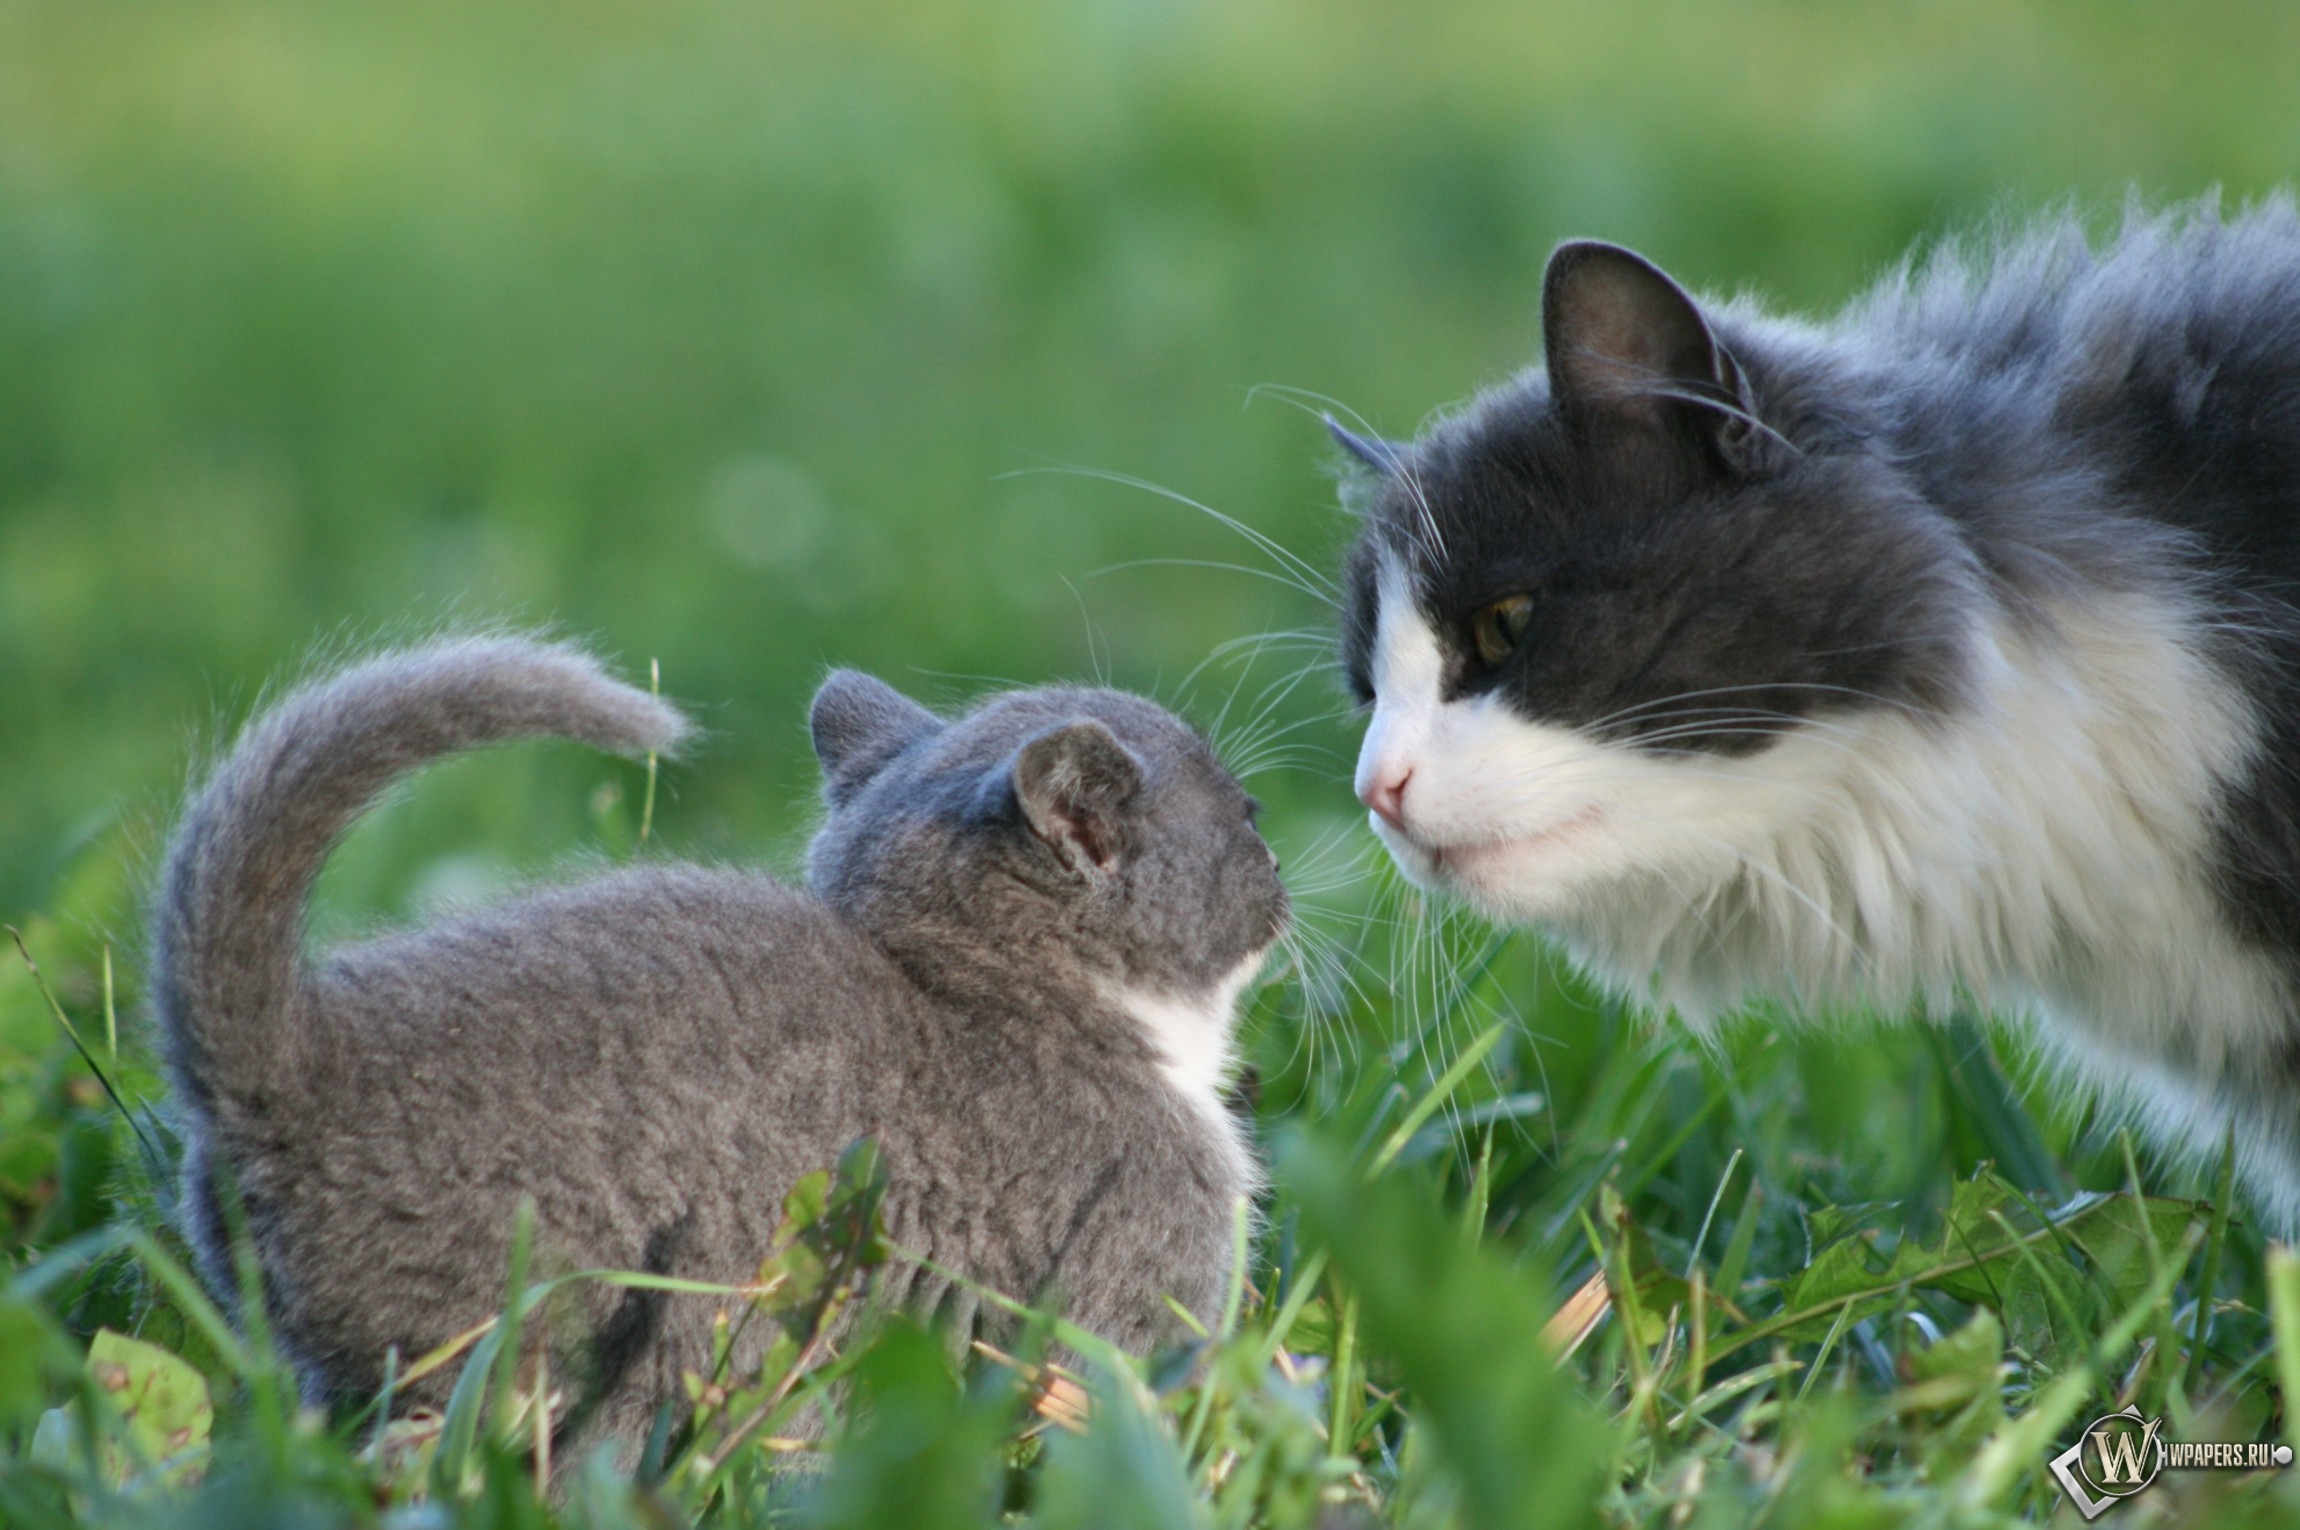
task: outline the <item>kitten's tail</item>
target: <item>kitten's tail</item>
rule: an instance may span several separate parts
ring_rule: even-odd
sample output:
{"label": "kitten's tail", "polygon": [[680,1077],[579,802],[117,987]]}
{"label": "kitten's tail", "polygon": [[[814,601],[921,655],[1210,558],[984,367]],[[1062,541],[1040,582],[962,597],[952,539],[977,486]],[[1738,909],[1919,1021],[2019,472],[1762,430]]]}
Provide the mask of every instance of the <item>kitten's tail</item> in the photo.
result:
{"label": "kitten's tail", "polygon": [[485,744],[535,737],[565,737],[623,754],[671,750],[688,732],[685,718],[667,702],[610,678],[592,658],[570,647],[489,635],[378,656],[291,693],[246,729],[234,749],[192,799],[168,853],[153,921],[150,992],[172,1071],[186,1100],[203,1113],[256,1118],[291,1105],[311,1047],[322,1044],[309,1021],[309,987],[301,950],[307,894],[335,840],[377,795],[402,775],[436,758]]}

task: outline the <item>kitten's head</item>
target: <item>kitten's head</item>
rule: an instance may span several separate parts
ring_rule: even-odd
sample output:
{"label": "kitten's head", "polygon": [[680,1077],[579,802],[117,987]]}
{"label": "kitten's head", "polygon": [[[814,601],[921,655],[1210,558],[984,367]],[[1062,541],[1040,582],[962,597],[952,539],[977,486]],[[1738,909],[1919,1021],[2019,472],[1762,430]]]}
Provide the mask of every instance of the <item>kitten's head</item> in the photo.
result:
{"label": "kitten's head", "polygon": [[1786,329],[1727,319],[1726,334],[1666,275],[1626,249],[1580,242],[1552,257],[1544,288],[1544,365],[1483,396],[1410,446],[1336,437],[1371,470],[1365,527],[1350,559],[1343,639],[1348,682],[1372,713],[1356,775],[1377,831],[1407,874],[1507,917],[1566,918],[1595,885],[1646,872],[1697,896],[1700,878],[1728,871],[1740,845],[1806,811],[1853,746],[1847,725],[1861,718],[1940,716],[1966,683],[1974,574],[1961,545],[1835,395],[1820,349]]}
{"label": "kitten's head", "polygon": [[809,886],[901,956],[931,964],[954,957],[975,965],[1070,963],[1071,971],[1040,974],[1133,992],[1191,998],[1231,991],[1284,929],[1289,907],[1275,859],[1254,828],[1255,803],[1192,727],[1147,700],[1101,689],[1043,688],[1000,695],[948,721],[869,676],[841,670],[821,687],[810,720],[830,816],[809,850]]}

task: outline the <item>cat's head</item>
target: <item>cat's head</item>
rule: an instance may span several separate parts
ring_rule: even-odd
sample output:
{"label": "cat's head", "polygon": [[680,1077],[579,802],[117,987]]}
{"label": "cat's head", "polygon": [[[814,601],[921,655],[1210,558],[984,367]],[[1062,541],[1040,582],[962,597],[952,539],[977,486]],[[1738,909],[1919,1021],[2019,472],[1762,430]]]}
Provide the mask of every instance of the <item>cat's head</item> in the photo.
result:
{"label": "cat's head", "polygon": [[1139,697],[1099,689],[1043,688],[997,695],[958,719],[945,719],[867,675],[841,670],[825,681],[809,720],[823,771],[828,818],[809,851],[809,885],[900,955],[993,968],[1004,962],[1068,963],[1072,970],[1040,974],[1061,981],[1077,977],[1116,991],[1191,999],[1232,992],[1285,927],[1289,905],[1275,859],[1253,825],[1256,805],[1195,729]]}
{"label": "cat's head", "polygon": [[1958,537],[1926,504],[1838,385],[1836,365],[1808,335],[1728,312],[1713,316],[1643,258],[1608,244],[1572,243],[1551,258],[1544,289],[1544,364],[1484,395],[1410,445],[1336,436],[1366,466],[1365,525],[1349,562],[1342,645],[1349,684],[1371,714],[1355,780],[1379,834],[1408,875],[1509,918],[1566,918],[1596,885],[1643,873],[1695,898],[1705,877],[1728,874],[1743,845],[1806,812],[1857,748],[1860,719],[1940,717],[1968,682],[1976,573]]}

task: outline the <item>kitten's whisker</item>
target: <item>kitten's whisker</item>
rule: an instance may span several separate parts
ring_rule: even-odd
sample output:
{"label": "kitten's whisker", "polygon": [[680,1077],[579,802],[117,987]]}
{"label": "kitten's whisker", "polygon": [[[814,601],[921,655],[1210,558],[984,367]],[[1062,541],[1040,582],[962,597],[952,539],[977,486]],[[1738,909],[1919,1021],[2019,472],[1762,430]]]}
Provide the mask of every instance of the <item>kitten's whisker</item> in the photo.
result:
{"label": "kitten's whisker", "polygon": [[1304,971],[1315,970],[1320,976],[1342,989],[1360,1005],[1370,1009],[1373,1003],[1370,993],[1356,977],[1354,954],[1326,932],[1304,930],[1299,937],[1311,959],[1304,963]]}
{"label": "kitten's whisker", "polygon": [[1316,879],[1301,877],[1289,878],[1289,890],[1298,901],[1326,896],[1346,889],[1364,885],[1374,875],[1373,868],[1360,868],[1340,873],[1330,873]]}

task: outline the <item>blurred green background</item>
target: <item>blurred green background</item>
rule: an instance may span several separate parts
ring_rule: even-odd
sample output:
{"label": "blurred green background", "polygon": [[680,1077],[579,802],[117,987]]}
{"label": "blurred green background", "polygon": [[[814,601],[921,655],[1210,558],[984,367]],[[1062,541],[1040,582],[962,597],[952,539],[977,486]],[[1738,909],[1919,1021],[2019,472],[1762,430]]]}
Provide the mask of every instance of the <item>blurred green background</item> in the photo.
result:
{"label": "blurred green background", "polygon": [[[676,850],[788,864],[811,810],[802,708],[827,664],[858,664],[942,700],[983,683],[1103,674],[1191,710],[1302,725],[1255,782],[1286,850],[1362,842],[1343,780],[1353,739],[1325,678],[1283,686],[1316,647],[1279,648],[1243,669],[1217,646],[1257,632],[1320,632],[1328,613],[1284,583],[1196,563],[1270,564],[1213,519],[1150,492],[1049,467],[1134,475],[1237,517],[1323,567],[1347,538],[1322,429],[1262,384],[1328,394],[1393,433],[1530,358],[1542,256],[1563,235],[1630,241],[1696,284],[1825,308],[1926,235],[2066,198],[2110,214],[2129,187],[2153,200],[2270,189],[2300,157],[2300,6],[2136,3],[1378,4],[1357,0],[871,0],[836,6],[702,0],[405,0],[387,7],[241,0],[0,0],[0,918],[51,910],[67,936],[134,949],[133,869],[150,861],[191,761],[316,648],[498,619],[583,634],[699,709],[715,736],[667,777],[658,831]],[[572,751],[519,751],[450,768],[365,826],[331,878],[332,918],[380,918],[596,847],[637,777]],[[1934,1143],[1849,1085],[1891,1082],[1932,1054],[1896,1040],[1813,1053],[1826,1086],[1797,1101],[1829,1152],[1861,1133]],[[1543,1029],[1552,1072],[1615,1034],[1566,1001]],[[1362,893],[1334,871],[1304,889],[1344,907]],[[1529,1010],[1556,996],[1526,954]]]}

